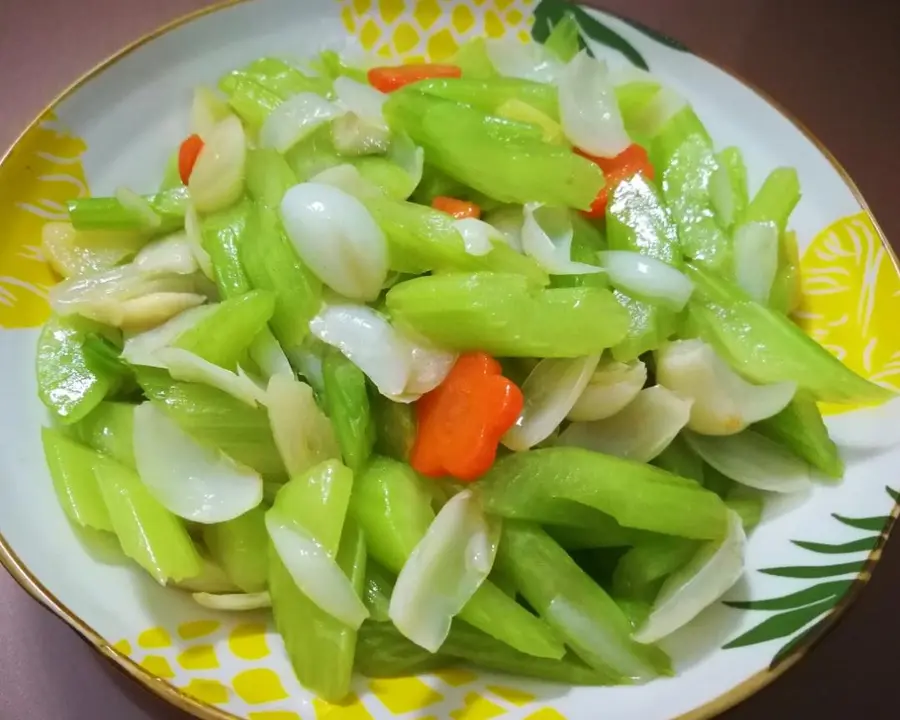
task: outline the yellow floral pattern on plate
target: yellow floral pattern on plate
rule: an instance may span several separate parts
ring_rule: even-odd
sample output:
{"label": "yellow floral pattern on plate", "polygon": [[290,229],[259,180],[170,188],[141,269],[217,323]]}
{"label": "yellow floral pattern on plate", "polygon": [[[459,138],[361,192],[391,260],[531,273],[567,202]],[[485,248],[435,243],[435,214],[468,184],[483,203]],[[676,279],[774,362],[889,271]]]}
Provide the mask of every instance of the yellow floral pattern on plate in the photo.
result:
{"label": "yellow floral pattern on plate", "polygon": [[565,720],[564,716],[550,707],[540,707],[534,694],[523,689],[484,680],[467,668],[451,668],[420,677],[365,680],[365,697],[354,695],[338,706],[315,698],[305,715],[285,706],[291,704],[289,688],[294,684],[293,678],[282,678],[271,666],[273,635],[262,622],[197,620],[180,624],[172,630],[161,627],[148,628],[132,640],[122,640],[112,646],[116,651],[129,657],[149,673],[174,685],[190,696],[212,705],[227,706],[233,713],[236,702],[245,705],[247,720],[372,720],[386,711],[393,715],[429,720],[446,717],[452,720],[490,720],[524,708],[523,720]]}
{"label": "yellow floral pattern on plate", "polygon": [[[870,217],[864,211],[837,221],[819,233],[813,240],[801,259],[802,303],[795,317],[804,330],[856,372],[872,381],[900,389],[900,343],[897,339],[896,324],[900,311],[900,277],[889,250],[884,247],[880,236]],[[822,413],[831,414],[854,409],[849,406],[837,406],[822,404]]]}
{"label": "yellow floral pattern on plate", "polygon": [[452,11],[443,0],[339,0],[342,6],[342,20],[349,33],[356,36],[364,49],[387,59],[402,59],[408,63],[428,61],[437,62],[444,61],[452,57],[462,42],[475,37],[500,37],[512,33],[524,41],[529,40],[532,21],[532,10],[536,0],[464,0],[452,4]]}
{"label": "yellow floral pattern on plate", "polygon": [[46,221],[67,219],[66,202],[70,199],[87,195],[88,187],[80,159],[87,147],[82,140],[71,135],[53,114],[48,114],[32,127],[13,149],[0,168],[0,216],[3,222],[3,240],[0,244],[0,328],[37,327],[45,321],[50,310],[46,291],[58,280],[44,259],[41,249],[41,230]]}

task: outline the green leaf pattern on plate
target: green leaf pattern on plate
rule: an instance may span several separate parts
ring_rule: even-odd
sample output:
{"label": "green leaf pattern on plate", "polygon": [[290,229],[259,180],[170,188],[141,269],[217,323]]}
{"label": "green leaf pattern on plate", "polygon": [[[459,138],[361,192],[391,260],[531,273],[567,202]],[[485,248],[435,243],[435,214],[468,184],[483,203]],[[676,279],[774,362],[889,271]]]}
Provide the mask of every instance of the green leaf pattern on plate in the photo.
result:
{"label": "green leaf pattern on plate", "polygon": [[[809,640],[823,632],[828,626],[828,615],[847,595],[853,586],[866,581],[861,575],[869,560],[869,554],[880,545],[892,522],[892,516],[882,516],[863,518],[851,518],[833,514],[834,519],[853,529],[879,533],[843,543],[835,544],[793,540],[794,545],[811,552],[828,556],[859,553],[867,553],[863,558],[842,563],[762,568],[758,572],[779,577],[809,580],[849,576],[812,585],[783,596],[757,600],[737,601],[725,601],[725,605],[738,610],[776,613],[724,645],[723,649],[739,648],[793,636],[775,655],[770,665],[770,670],[789,657]],[[888,487],[886,491],[895,501],[900,502],[900,492]]]}

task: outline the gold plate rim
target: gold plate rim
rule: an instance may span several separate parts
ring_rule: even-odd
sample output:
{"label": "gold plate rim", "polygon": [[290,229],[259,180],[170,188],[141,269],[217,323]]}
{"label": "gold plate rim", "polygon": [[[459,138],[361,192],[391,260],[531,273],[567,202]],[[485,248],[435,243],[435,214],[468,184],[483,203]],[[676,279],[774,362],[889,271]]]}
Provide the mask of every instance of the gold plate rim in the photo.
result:
{"label": "gold plate rim", "polygon": [[[95,650],[115,666],[151,692],[172,705],[203,720],[242,720],[239,716],[194,698],[167,681],[156,677],[111,645],[90,626],[50,592],[27,567],[0,532],[0,563],[19,585],[36,601],[61,619]],[[754,674],[721,695],[686,713],[677,716],[672,720],[708,720],[747,699],[771,683],[800,661],[835,624],[855,601],[871,576],[900,513],[900,501],[894,506],[877,544],[870,554],[854,585],[836,606],[818,624],[819,631],[796,648],[792,654],[774,668],[766,668]],[[0,171],[29,133],[64,100],[105,70],[137,49],[165,34],[195,20],[252,0],[219,0],[210,5],[175,18],[121,48],[84,73],[49,102],[20,133],[0,158]],[[728,66],[690,49],[691,54],[723,72],[755,93],[778,112],[812,143],[840,176],[871,222],[896,271],[900,275],[900,263],[869,205],[851,176],[827,146],[801,121],[769,94]],[[591,7],[608,15],[619,17],[615,12]]]}

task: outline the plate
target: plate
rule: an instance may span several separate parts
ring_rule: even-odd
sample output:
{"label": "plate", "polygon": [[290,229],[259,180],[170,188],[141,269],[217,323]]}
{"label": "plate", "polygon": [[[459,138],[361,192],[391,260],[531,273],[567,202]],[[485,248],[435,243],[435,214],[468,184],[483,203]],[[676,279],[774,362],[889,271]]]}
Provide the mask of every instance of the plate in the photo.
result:
{"label": "plate", "polygon": [[[76,82],[25,131],[0,166],[0,352],[6,361],[0,381],[0,561],[32,595],[75,628],[100,651],[157,694],[200,717],[263,720],[355,720],[403,718],[578,720],[594,717],[600,705],[607,720],[711,717],[767,684],[806,652],[866,584],[898,510],[896,472],[900,451],[847,457],[847,475],[841,484],[819,484],[805,497],[777,498],[767,504],[763,522],[751,535],[746,576],[722,601],[664,643],[676,662],[678,676],[639,687],[563,688],[461,669],[413,678],[355,681],[355,695],[346,705],[334,706],[313,698],[295,680],[278,637],[262,615],[221,615],[203,610],[187,597],[162,588],[98,543],[84,544],[56,503],[42,455],[39,430],[46,417],[37,397],[33,367],[38,327],[48,315],[47,290],[56,280],[40,254],[42,223],[64,218],[66,200],[89,194],[108,195],[121,183],[142,192],[154,189],[172,148],[186,135],[191,88],[264,54],[299,58],[325,48],[343,48],[351,36],[366,50],[390,60],[447,59],[464,40],[478,36],[543,37],[566,6],[558,0],[254,0],[226,4],[181,20],[139,41]],[[895,257],[854,185],[830,155],[763,95],[670,39],[619,18],[587,9],[575,10],[587,45],[612,65],[645,67],[691,101],[719,148],[733,143],[744,150],[752,190],[774,166],[797,167],[804,195],[790,222],[801,245],[804,302],[798,317],[805,330],[866,378],[900,387],[900,280]]]}

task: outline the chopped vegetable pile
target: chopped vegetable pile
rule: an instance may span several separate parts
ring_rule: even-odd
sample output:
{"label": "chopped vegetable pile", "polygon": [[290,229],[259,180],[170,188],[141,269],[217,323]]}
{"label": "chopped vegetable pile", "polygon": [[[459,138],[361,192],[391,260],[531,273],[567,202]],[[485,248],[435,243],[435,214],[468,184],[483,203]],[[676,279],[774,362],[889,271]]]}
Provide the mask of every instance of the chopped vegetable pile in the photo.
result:
{"label": "chopped vegetable pile", "polygon": [[597,685],[641,682],[672,673],[671,661],[655,643],[691,621],[730,588],[743,573],[746,534],[759,520],[765,492],[793,492],[844,469],[815,403],[880,403],[893,393],[856,375],[791,322],[800,297],[796,241],[786,224],[801,195],[795,170],[776,168],[751,198],[739,149],[715,150],[701,121],[684,99],[646,73],[614,72],[579,46],[578,26],[567,16],[543,45],[496,40],[472,42],[449,64],[358,68],[327,50],[303,71],[278,58],[261,58],[194,92],[189,133],[174,150],[162,186],[147,196],[122,187],[111,197],[72,200],[69,222],[46,225],[43,249],[65,279],[50,293],[54,314],[40,335],[37,360],[39,392],[54,421],[42,435],[54,489],[72,523],[116,536],[124,553],[156,580],[210,608],[235,611],[269,607],[301,684],[331,702],[346,697],[354,670],[374,677],[404,675],[459,663],[566,684]]}

